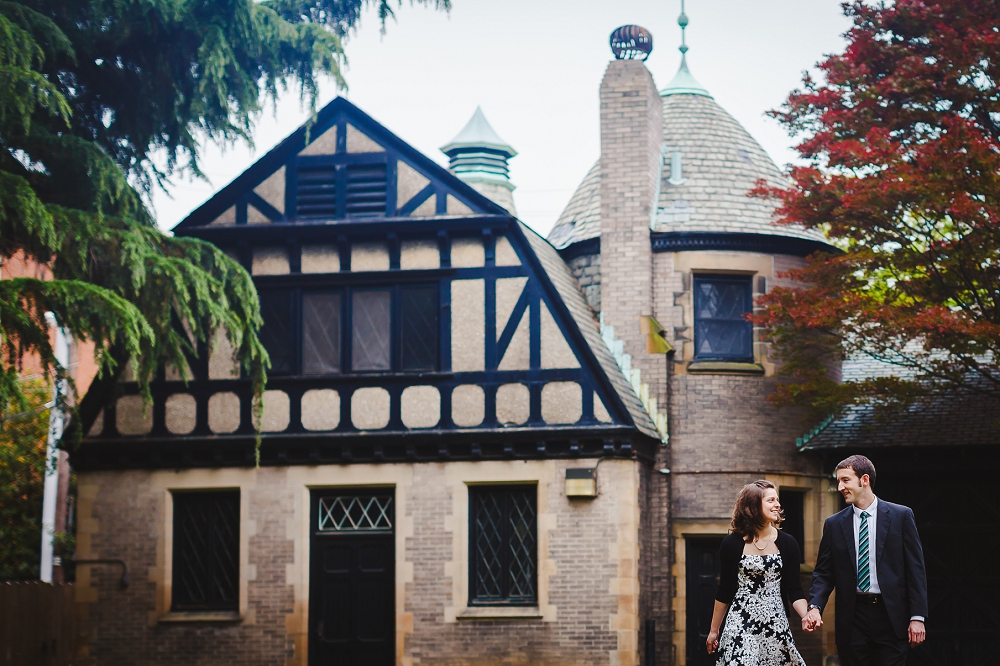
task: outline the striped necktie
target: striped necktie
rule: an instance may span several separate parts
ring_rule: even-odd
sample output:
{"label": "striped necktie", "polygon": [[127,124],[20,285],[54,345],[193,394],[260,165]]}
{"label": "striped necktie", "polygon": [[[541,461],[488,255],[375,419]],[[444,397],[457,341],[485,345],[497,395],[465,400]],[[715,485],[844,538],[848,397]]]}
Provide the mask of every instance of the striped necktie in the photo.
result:
{"label": "striped necktie", "polygon": [[869,537],[868,513],[863,511],[861,514],[861,521],[859,531],[858,562],[858,589],[862,592],[867,592],[871,584],[870,578]]}

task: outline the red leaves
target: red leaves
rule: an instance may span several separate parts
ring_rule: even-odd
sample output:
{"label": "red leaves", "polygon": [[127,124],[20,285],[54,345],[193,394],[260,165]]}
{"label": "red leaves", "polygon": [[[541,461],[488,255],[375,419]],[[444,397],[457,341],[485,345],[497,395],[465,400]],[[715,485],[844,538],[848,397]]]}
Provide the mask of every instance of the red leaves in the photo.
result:
{"label": "red leaves", "polygon": [[[820,63],[825,81],[804,80],[803,89],[792,93],[776,117],[801,139],[798,150],[808,163],[790,170],[792,185],[785,191],[759,183],[752,195],[778,200],[779,223],[826,229],[849,248],[845,255],[820,257],[787,276],[808,287],[774,289],[760,300],[755,322],[766,327],[792,383],[777,392],[775,402],[805,404],[818,412],[865,400],[906,402],[946,381],[953,385],[972,370],[989,377],[996,395],[1000,395],[1000,166],[1000,0],[898,0],[893,4],[867,5],[858,1],[844,7],[854,22],[845,52]],[[832,380],[815,357],[856,353],[894,359],[915,380],[864,382],[847,388]]]}

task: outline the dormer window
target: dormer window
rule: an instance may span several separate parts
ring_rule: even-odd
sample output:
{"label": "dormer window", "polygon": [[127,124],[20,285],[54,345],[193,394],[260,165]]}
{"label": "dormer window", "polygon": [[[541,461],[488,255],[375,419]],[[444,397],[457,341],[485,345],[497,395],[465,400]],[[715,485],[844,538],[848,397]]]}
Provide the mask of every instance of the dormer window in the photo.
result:
{"label": "dormer window", "polygon": [[750,276],[712,275],[695,275],[694,280],[694,329],[696,361],[720,361],[753,362],[752,325],[745,317],[752,311],[752,285]]}

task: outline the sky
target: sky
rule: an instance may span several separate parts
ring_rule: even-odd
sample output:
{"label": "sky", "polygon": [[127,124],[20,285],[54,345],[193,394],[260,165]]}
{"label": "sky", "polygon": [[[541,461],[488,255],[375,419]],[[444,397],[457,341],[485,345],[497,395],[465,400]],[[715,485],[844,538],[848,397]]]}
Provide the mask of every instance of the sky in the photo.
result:
{"label": "sky", "polygon": [[[403,1],[381,35],[379,18],[370,9],[345,44],[347,90],[338,91],[330,80],[321,86],[319,106],[342,94],[395,134],[441,164],[448,162],[439,149],[461,130],[479,104],[493,127],[519,154],[509,162],[519,218],[544,235],[549,231],[580,181],[599,156],[599,84],[612,55],[608,43],[610,33],[621,24],[639,24],[653,34],[653,51],[646,63],[658,87],[663,88],[675,75],[680,61],[679,0],[453,0],[449,13]],[[788,93],[800,85],[804,71],[811,69],[828,54],[842,52],[848,23],[837,0],[688,0],[685,7],[690,23],[687,29],[688,61],[692,74],[758,141],[780,167],[794,161],[793,140],[765,111],[780,107]],[[210,182],[177,178],[167,191],[155,191],[152,203],[160,227],[169,230],[307,119],[308,111],[292,88],[255,121],[253,148],[240,144],[223,148],[206,142],[202,150],[202,167]]]}

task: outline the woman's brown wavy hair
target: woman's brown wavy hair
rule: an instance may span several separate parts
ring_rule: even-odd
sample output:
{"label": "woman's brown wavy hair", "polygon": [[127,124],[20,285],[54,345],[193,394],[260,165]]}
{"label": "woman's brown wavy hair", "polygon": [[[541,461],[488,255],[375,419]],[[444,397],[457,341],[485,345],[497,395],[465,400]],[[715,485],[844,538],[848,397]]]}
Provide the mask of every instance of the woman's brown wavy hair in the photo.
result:
{"label": "woman's brown wavy hair", "polygon": [[[751,537],[766,524],[762,509],[762,500],[767,489],[777,489],[772,482],[764,480],[758,480],[744,486],[737,496],[732,516],[731,527],[732,532],[744,537]],[[780,523],[784,518],[784,512],[781,510],[776,527],[780,527]]]}

